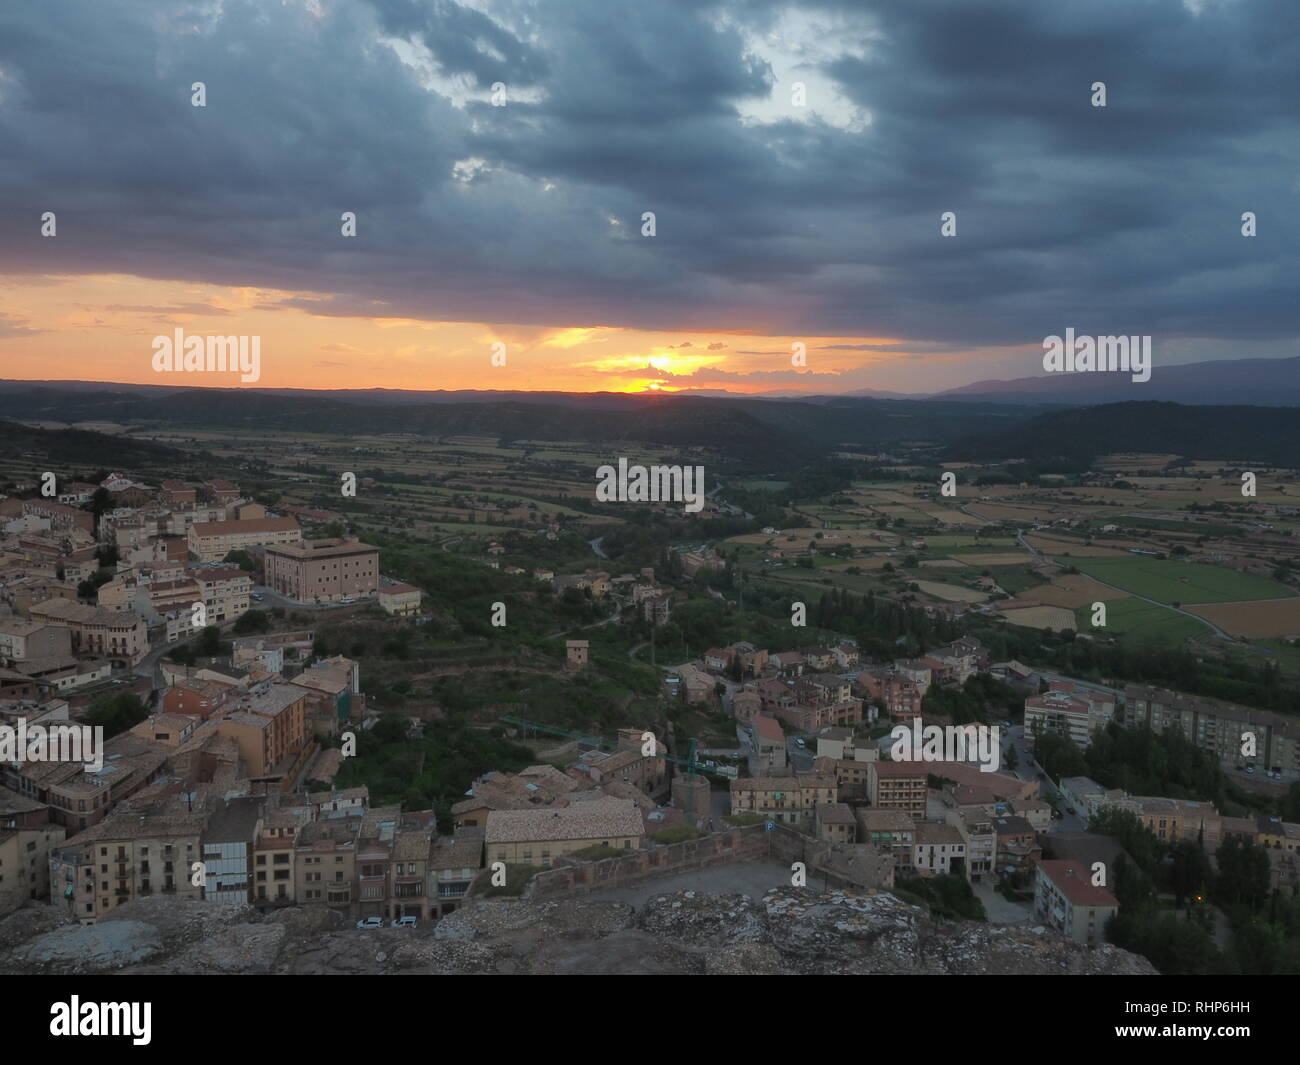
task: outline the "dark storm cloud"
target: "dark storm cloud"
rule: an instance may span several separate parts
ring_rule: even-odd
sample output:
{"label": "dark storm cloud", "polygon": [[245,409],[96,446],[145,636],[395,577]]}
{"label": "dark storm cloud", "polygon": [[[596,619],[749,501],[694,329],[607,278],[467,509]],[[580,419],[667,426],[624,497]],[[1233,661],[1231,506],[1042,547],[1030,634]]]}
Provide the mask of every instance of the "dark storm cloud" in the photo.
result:
{"label": "dark storm cloud", "polygon": [[[234,0],[221,4],[50,2],[0,8],[0,270],[11,273],[112,272],[320,294],[286,303],[308,313],[665,329],[733,329],[789,335],[875,335],[936,347],[1031,344],[1063,328],[1222,340],[1293,338],[1296,314],[1300,14],[1288,3],[1206,2],[1196,14],[1178,1],[888,0],[779,6],[742,0],[707,9],[689,0],[455,3],[450,0],[320,0],[319,7]],[[788,37],[792,25],[817,46],[774,60],[769,34]],[[775,107],[806,72],[811,112]],[[58,238],[39,237],[39,214],[58,212]],[[509,106],[491,107],[486,94],[497,80],[509,87]],[[357,211],[357,238],[339,236],[340,212]],[[1258,212],[1260,236],[1241,237],[1240,213]],[[940,213],[956,211],[958,237],[939,237]],[[871,118],[859,128],[839,120],[850,102]],[[206,82],[208,107],[190,107],[191,82]],[[1092,82],[1106,82],[1108,107],[1089,106]],[[657,236],[640,237],[642,212],[656,212]],[[416,65],[402,63],[390,40],[412,47]],[[478,95],[455,99],[458,79]]]}

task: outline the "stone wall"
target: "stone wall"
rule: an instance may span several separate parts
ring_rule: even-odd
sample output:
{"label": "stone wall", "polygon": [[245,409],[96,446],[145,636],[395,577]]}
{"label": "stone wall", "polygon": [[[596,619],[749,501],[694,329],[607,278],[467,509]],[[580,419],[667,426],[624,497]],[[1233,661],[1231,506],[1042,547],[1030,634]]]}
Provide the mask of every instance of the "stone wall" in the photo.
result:
{"label": "stone wall", "polygon": [[694,869],[767,857],[769,848],[763,824],[738,828],[670,845],[649,847],[626,855],[594,862],[579,862],[563,857],[557,860],[556,867],[533,876],[522,896],[527,899],[543,900],[625,886]]}

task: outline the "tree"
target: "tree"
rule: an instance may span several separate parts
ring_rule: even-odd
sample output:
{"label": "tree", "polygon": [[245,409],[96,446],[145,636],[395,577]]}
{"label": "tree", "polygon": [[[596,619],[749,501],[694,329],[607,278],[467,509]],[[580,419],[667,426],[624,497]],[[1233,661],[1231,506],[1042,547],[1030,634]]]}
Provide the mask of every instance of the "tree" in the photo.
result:
{"label": "tree", "polygon": [[230,564],[235,564],[242,570],[249,573],[256,572],[259,568],[258,564],[248,552],[243,550],[233,550],[226,555],[223,561]]}
{"label": "tree", "polygon": [[95,701],[83,720],[86,725],[103,727],[105,739],[125,731],[144,720],[148,715],[147,709],[139,697],[131,693],[121,693]]}
{"label": "tree", "polygon": [[1221,844],[1215,856],[1219,871],[1215,886],[1215,899],[1224,905],[1241,904],[1254,911],[1260,908],[1269,895],[1270,885],[1270,864],[1267,850],[1251,840],[1229,835]]}
{"label": "tree", "polygon": [[266,613],[258,610],[249,610],[239,617],[234,624],[233,633],[241,635],[251,633],[263,633],[268,631],[270,627],[270,621]]}
{"label": "tree", "polygon": [[1199,894],[1211,881],[1213,874],[1208,857],[1198,843],[1188,838],[1178,842],[1172,849],[1167,873],[1169,886],[1175,897],[1176,905],[1181,908],[1192,895]]}

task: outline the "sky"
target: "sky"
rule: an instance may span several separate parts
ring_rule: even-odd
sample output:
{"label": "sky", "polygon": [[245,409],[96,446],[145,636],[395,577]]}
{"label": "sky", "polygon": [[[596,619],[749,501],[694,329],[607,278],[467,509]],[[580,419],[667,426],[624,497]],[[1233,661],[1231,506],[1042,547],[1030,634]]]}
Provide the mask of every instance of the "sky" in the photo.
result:
{"label": "sky", "polygon": [[[240,386],[225,373],[160,374],[153,366],[155,336],[258,336],[261,387],[640,391],[935,392],[976,381],[1041,375],[1044,337],[1058,333],[1152,335],[1153,365],[1300,355],[1300,6],[1289,0],[723,0],[224,0],[48,0],[0,5],[0,378]],[[1256,236],[1242,236],[1243,213],[1254,212]],[[955,235],[942,235],[944,212],[955,214]],[[355,214],[355,236],[344,236],[343,212]]]}

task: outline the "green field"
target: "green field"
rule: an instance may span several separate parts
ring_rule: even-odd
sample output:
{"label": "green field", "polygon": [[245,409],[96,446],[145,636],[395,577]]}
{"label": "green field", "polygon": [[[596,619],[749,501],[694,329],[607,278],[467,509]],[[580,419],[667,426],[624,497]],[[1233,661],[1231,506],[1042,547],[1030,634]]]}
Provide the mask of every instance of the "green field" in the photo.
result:
{"label": "green field", "polygon": [[975,567],[977,573],[983,573],[985,568],[1001,588],[1009,594],[1014,596],[1044,582],[1044,578],[1030,569],[1027,565]]}
{"label": "green field", "polygon": [[1144,557],[1078,558],[1069,559],[1080,571],[1098,580],[1163,603],[1194,604],[1245,601],[1293,597],[1295,592],[1272,580],[1211,565],[1187,563]]}
{"label": "green field", "polygon": [[1137,599],[1119,599],[1106,602],[1106,627],[1092,628],[1092,606],[1079,607],[1075,612],[1078,625],[1077,631],[1081,633],[1115,637],[1126,643],[1164,646],[1174,648],[1182,647],[1189,637],[1210,631],[1209,626],[1183,614]]}
{"label": "green field", "polygon": [[1241,535],[1241,527],[1222,524],[1179,521],[1128,516],[1119,516],[1104,522],[1101,518],[1097,519],[1098,525],[1105,523],[1115,524],[1123,528],[1139,528],[1183,533],[1202,537],[1226,537]]}

